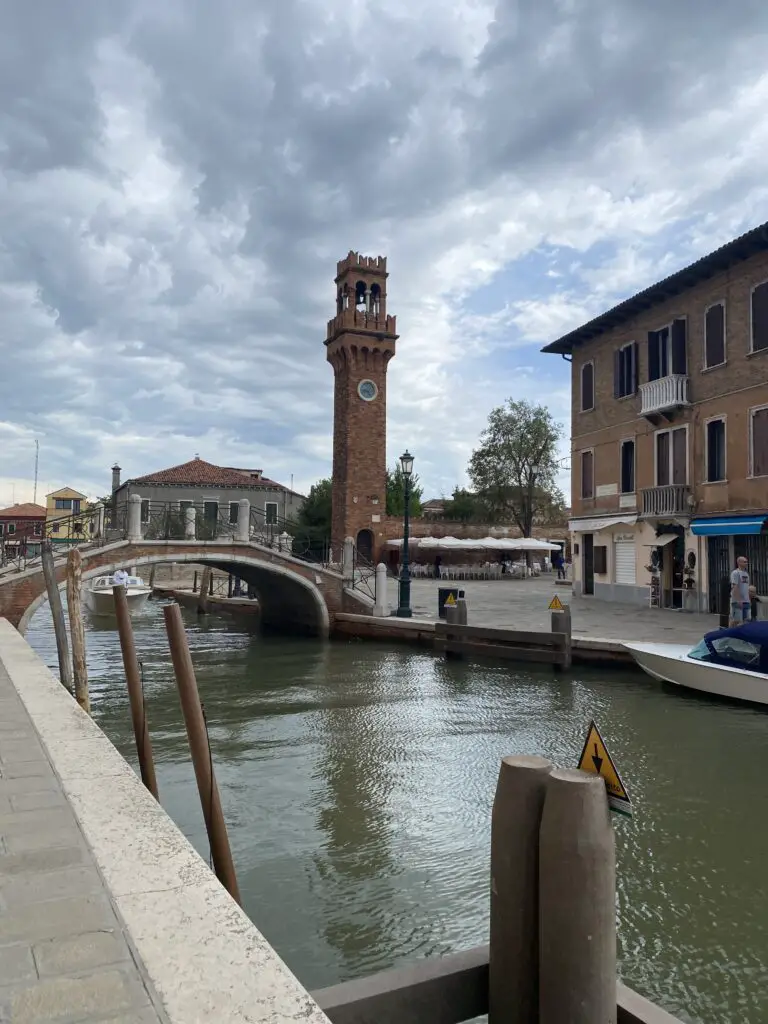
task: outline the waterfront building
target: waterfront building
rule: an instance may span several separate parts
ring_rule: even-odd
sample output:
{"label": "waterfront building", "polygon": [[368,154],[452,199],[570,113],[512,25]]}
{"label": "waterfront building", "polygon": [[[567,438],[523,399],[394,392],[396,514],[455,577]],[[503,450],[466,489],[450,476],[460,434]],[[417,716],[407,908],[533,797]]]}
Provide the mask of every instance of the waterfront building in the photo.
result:
{"label": "waterfront building", "polygon": [[143,525],[148,525],[153,507],[175,507],[180,511],[189,505],[202,509],[206,517],[216,520],[224,513],[232,523],[236,522],[238,501],[246,498],[253,508],[262,514],[265,525],[276,525],[283,520],[295,520],[303,504],[304,496],[264,476],[261,469],[253,469],[217,466],[197,457],[187,462],[121,482],[121,467],[115,465],[112,469],[112,490],[114,505],[117,510],[125,506],[130,496],[137,495],[142,499],[141,520]]}
{"label": "waterfront building", "polygon": [[16,553],[21,546],[25,547],[27,555],[31,556],[38,553],[43,538],[46,519],[46,508],[32,503],[18,503],[4,509],[0,509],[0,546],[4,546],[6,554]]}
{"label": "waterfront building", "polygon": [[76,518],[79,514],[88,512],[88,501],[86,495],[70,487],[63,487],[46,495],[46,514],[47,532],[53,544],[60,543],[82,538],[84,526]]}
{"label": "waterfront building", "polygon": [[572,362],[572,517],[570,521],[574,554],[574,592],[616,602],[719,611],[720,593],[737,556],[746,555],[752,580],[761,595],[768,594],[768,224],[764,224],[547,345],[543,351],[559,354]]}

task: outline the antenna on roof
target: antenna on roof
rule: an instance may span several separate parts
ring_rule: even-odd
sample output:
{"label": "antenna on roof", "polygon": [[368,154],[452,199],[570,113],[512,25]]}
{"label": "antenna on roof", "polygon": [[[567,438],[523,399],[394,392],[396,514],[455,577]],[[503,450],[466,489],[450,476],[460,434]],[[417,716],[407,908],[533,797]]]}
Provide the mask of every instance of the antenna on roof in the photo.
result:
{"label": "antenna on roof", "polygon": [[194,458],[196,459],[200,459],[199,453],[195,453]]}
{"label": "antenna on roof", "polygon": [[37,503],[38,472],[39,468],[39,442],[36,438],[35,443],[36,452],[35,457],[34,486],[33,499],[33,504]]}

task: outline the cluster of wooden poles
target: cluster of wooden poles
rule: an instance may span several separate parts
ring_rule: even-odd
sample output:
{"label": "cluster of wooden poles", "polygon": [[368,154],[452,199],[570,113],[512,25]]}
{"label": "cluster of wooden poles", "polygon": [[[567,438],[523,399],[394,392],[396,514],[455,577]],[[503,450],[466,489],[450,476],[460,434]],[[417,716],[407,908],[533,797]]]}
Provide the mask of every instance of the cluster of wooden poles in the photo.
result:
{"label": "cluster of wooden poles", "polygon": [[[220,881],[237,902],[241,902],[233,860],[214,771],[207,726],[198,688],[180,607],[174,602],[163,609],[171,656],[215,872]],[[75,547],[67,555],[66,588],[73,661],[69,659],[68,641],[60,593],[56,579],[52,549],[48,543],[43,548],[42,559],[47,591],[53,617],[61,682],[73,695],[83,710],[90,714],[84,627],[82,612],[82,570],[80,553]],[[159,803],[159,793],[150,737],[139,659],[136,650],[125,590],[124,586],[113,586],[115,609],[141,778],[144,785]]]}

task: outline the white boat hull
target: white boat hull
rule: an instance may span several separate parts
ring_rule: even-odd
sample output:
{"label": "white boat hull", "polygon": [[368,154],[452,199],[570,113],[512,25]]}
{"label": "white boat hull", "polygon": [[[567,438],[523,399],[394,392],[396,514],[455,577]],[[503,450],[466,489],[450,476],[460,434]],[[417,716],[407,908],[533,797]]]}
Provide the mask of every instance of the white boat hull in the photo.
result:
{"label": "white boat hull", "polygon": [[629,651],[637,664],[653,678],[693,690],[717,696],[754,703],[768,704],[768,676],[763,673],[715,664],[688,657],[690,647],[672,644],[638,643],[624,643],[624,647]]}
{"label": "white boat hull", "polygon": [[[115,604],[114,597],[111,591],[107,590],[100,591],[86,590],[84,595],[86,607],[91,614],[98,616],[115,616]],[[146,604],[151,594],[151,590],[147,588],[139,590],[127,590],[126,596],[129,613],[133,615],[142,610]]]}

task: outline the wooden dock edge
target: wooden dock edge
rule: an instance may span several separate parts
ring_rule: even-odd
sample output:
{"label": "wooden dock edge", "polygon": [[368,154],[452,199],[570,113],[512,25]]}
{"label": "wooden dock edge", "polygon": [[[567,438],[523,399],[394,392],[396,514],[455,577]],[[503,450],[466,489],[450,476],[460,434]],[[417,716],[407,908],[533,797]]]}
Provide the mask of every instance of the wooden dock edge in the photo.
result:
{"label": "wooden dock edge", "polygon": [[[393,616],[382,618],[359,614],[337,613],[334,618],[333,637],[393,641],[438,650],[438,636],[435,622],[427,619],[399,619]],[[571,645],[572,660],[574,664],[595,665],[613,664],[634,667],[634,661],[629,653],[617,639],[573,637]],[[483,653],[490,657],[495,657],[490,648]],[[497,629],[494,633],[515,632]],[[472,653],[477,654],[479,648],[473,647]],[[444,630],[445,624],[439,623]]]}
{"label": "wooden dock edge", "polygon": [[[452,955],[424,960],[416,964],[383,972],[313,992],[311,996],[334,1024],[459,1024],[488,1013],[488,968],[489,946],[481,946]],[[617,1024],[683,1024],[679,1020],[624,985],[617,983]]]}

